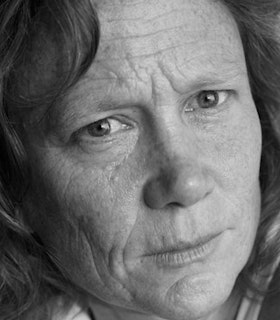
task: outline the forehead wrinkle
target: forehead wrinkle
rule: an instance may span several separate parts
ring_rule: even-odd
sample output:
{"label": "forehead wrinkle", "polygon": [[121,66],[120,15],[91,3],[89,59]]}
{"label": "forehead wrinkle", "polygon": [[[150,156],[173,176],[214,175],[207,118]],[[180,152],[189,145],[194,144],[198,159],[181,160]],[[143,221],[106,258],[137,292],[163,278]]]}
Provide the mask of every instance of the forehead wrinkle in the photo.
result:
{"label": "forehead wrinkle", "polygon": [[[155,20],[159,19],[169,14],[175,13],[179,13],[181,14],[184,9],[188,13],[196,14],[198,16],[203,17],[202,11],[203,11],[205,4],[209,4],[209,0],[199,0],[199,10],[194,6],[197,5],[197,0],[183,0],[169,1],[167,6],[166,0],[155,0],[151,1],[149,0],[139,1],[141,2],[130,0],[119,1],[105,0],[97,0],[96,7],[101,17],[106,11],[107,20],[108,22],[121,21],[124,19],[128,21],[138,20],[142,18],[146,21],[150,21],[155,22]],[[221,0],[210,0],[214,8],[214,6],[218,7],[222,5]],[[187,2],[192,4],[193,8],[190,9],[191,6],[186,7]],[[158,8],[155,15],[154,12],[154,7]]]}
{"label": "forehead wrinkle", "polygon": [[166,31],[175,31],[182,28],[185,24],[180,24],[180,25],[169,28],[165,28],[154,31],[153,32],[145,33],[131,35],[112,37],[114,38],[107,38],[105,35],[103,38],[104,42],[108,42],[109,43],[113,41],[128,40],[135,39],[135,40],[139,39],[143,39],[160,35],[162,33],[166,34]]}
{"label": "forehead wrinkle", "polygon": [[[105,4],[98,12],[100,16],[100,20],[105,22],[100,26],[106,31],[102,33],[104,37],[109,30],[111,34],[116,35],[125,34],[126,36],[147,34],[147,29],[151,28],[156,31],[163,30],[170,21],[174,26],[179,21],[185,22],[187,26],[193,22],[197,22],[198,26],[204,27],[205,31],[208,31],[210,25],[217,22],[220,24],[228,23],[233,18],[227,8],[218,1],[211,1],[211,5],[209,0],[200,0],[199,6],[197,6],[197,1],[187,0],[175,0],[166,5],[166,1],[157,1],[158,5],[155,11],[154,4],[155,1],[144,1],[141,3],[141,7],[137,8],[126,3],[121,5],[113,5],[113,9],[107,9]],[[142,18],[141,25],[138,23]],[[211,19],[211,15],[216,18]],[[192,5],[186,4],[190,2]],[[222,10],[224,14],[220,14]],[[140,17],[139,13],[143,13]],[[136,11],[137,16],[134,15]]]}
{"label": "forehead wrinkle", "polygon": [[202,68],[198,68],[193,65],[188,68],[188,73],[184,72],[185,67],[181,66],[176,63],[169,65],[161,61],[159,63],[159,67],[162,73],[169,81],[172,87],[175,91],[179,93],[183,93],[187,91],[192,91],[198,88],[209,85],[222,85],[228,82],[232,83],[236,81],[237,78],[247,77],[247,70],[245,62],[243,64],[236,60],[222,60],[218,65],[213,63],[206,63],[207,67]]}
{"label": "forehead wrinkle", "polygon": [[[136,61],[135,57],[129,57],[122,62],[123,67],[120,69],[117,64],[115,68],[114,78],[117,79],[115,88],[125,85],[129,91],[137,80],[144,84],[151,83],[151,77],[157,73],[155,70],[158,69],[169,82],[177,92],[186,92],[187,88],[191,86],[197,86],[205,84],[216,83],[216,84],[231,80],[232,82],[237,76],[246,75],[247,73],[245,60],[239,59],[229,53],[229,55],[223,54],[217,55],[214,60],[206,54],[196,55],[180,63],[179,62],[176,55],[172,55],[173,64],[167,63],[171,58],[168,56],[152,56],[151,64],[146,58],[145,65],[141,60]],[[156,66],[151,66],[156,59]],[[111,73],[113,73],[114,65],[112,65]],[[98,79],[93,76],[92,80]]]}
{"label": "forehead wrinkle", "polygon": [[[151,36],[156,35],[161,33],[178,29],[182,28],[184,25],[188,25],[185,18],[181,19],[172,17],[169,17],[173,14],[178,13],[183,16],[184,14],[182,10],[176,9],[171,10],[171,11],[158,15],[158,13],[151,18],[148,18],[145,16],[141,18],[134,19],[129,16],[129,18],[123,17],[118,19],[114,18],[115,19],[106,18],[104,22],[105,22],[104,30],[107,31],[106,25],[110,25],[110,33],[114,36],[110,37],[106,37],[106,32],[103,33],[103,39],[109,41],[119,40],[126,39],[137,39]],[[173,27],[165,28],[169,20],[173,23]],[[142,27],[139,29],[139,21]],[[178,24],[177,21],[184,21],[182,22]]]}
{"label": "forehead wrinkle", "polygon": [[[170,12],[164,12],[161,23],[155,21],[148,23],[144,18],[142,22],[136,23],[132,21],[132,24],[127,24],[122,21],[116,24],[111,24],[105,16],[103,25],[107,25],[102,33],[102,39],[96,61],[103,61],[107,59],[113,60],[124,59],[128,56],[138,58],[148,58],[153,55],[158,55],[178,47],[185,46],[191,48],[201,41],[206,42],[216,40],[227,33],[228,44],[234,35],[232,27],[234,20],[224,9],[222,13],[216,10],[208,3],[207,8],[201,9],[202,12],[195,7],[198,11],[190,16],[188,11],[182,12],[179,10],[181,16],[176,16],[170,15]],[[214,17],[211,19],[205,19],[210,15]],[[198,28],[193,29],[194,22]],[[202,14],[205,12],[206,17]]]}
{"label": "forehead wrinkle", "polygon": [[[169,13],[158,14],[148,18],[146,17],[144,17],[146,22],[154,22],[157,20],[159,20],[168,15],[175,14],[173,13],[181,12],[181,10],[177,9],[173,9],[168,12]],[[143,19],[143,15],[142,15],[138,17],[134,17],[128,16],[130,17],[116,18],[109,18],[107,21],[111,23],[112,22],[121,22],[119,21],[128,22],[132,22],[130,21],[136,22]]]}
{"label": "forehead wrinkle", "polygon": [[[167,53],[175,49],[183,47],[191,43],[196,43],[195,39],[194,41],[190,41],[179,43],[181,44],[166,46],[165,48],[154,50],[154,48],[151,48],[150,52],[143,53],[139,54],[135,54],[134,52],[129,52],[129,50],[125,52],[123,56],[120,55],[116,57],[110,57],[111,62],[112,61],[117,61],[125,59],[128,60],[128,59],[133,60],[137,60],[145,58],[157,57],[165,53]],[[100,58],[102,57],[98,57],[95,61],[96,63],[101,62],[108,61],[108,57]],[[119,49],[115,49],[116,52]]]}
{"label": "forehead wrinkle", "polygon": [[[115,1],[107,0],[100,0],[96,7],[100,14],[102,16],[105,11],[109,21],[117,21],[122,20],[123,17],[129,20],[139,19],[141,18],[153,20],[158,16],[160,16],[166,12],[166,5],[160,5],[161,1],[157,1],[157,13],[155,16],[150,8],[154,6],[156,0],[150,1],[133,2],[132,0],[119,2]],[[169,11],[181,11],[172,8],[168,8]],[[172,2],[169,3],[172,5]]]}

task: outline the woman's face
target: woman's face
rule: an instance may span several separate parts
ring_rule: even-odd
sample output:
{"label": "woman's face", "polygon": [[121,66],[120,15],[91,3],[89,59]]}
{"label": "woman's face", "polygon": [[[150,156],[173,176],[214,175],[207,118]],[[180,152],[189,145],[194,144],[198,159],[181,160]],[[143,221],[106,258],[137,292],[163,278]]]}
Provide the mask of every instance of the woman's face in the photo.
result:
{"label": "woman's face", "polygon": [[[194,319],[204,316],[223,304],[230,295],[238,275],[248,260],[254,242],[260,211],[259,169],[261,149],[261,133],[259,120],[250,90],[242,45],[236,24],[226,8],[218,2],[205,0],[111,1],[100,0],[97,8],[101,26],[101,40],[97,57],[86,75],[59,103],[50,110],[40,123],[36,120],[47,111],[44,106],[34,109],[24,121],[24,142],[32,164],[33,174],[30,193],[26,201],[26,211],[31,225],[78,285],[94,296],[108,303],[172,319]],[[30,70],[29,89],[36,90],[54,74],[53,57],[45,51],[44,74],[37,68]]]}

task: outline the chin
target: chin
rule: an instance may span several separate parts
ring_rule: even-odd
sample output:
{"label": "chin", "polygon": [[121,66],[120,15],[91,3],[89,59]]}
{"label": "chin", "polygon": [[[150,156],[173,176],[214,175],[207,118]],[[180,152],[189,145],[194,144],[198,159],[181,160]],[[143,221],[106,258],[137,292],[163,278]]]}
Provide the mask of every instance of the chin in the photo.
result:
{"label": "chin", "polygon": [[215,275],[210,273],[191,278],[185,277],[178,281],[171,287],[170,287],[165,296],[158,297],[155,293],[155,300],[150,297],[147,308],[150,312],[159,316],[164,319],[177,320],[196,320],[205,318],[221,310],[231,296],[235,283],[235,279],[228,279],[225,281],[226,275],[218,277]]}

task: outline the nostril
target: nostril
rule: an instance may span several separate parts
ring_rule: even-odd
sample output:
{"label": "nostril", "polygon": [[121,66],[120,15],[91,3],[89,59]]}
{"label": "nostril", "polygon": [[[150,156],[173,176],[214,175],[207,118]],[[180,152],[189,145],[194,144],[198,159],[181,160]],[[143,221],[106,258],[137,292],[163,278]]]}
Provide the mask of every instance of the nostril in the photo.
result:
{"label": "nostril", "polygon": [[144,201],[148,207],[149,207],[153,209],[160,209],[165,206],[165,204],[167,201],[165,192],[164,187],[159,180],[160,179],[153,179],[150,181],[148,181],[144,188]]}
{"label": "nostril", "polygon": [[178,207],[188,207],[203,199],[205,197],[211,192],[211,188],[208,182],[208,178],[201,170],[192,168],[188,167],[180,168],[182,170],[169,170],[169,172],[161,172],[158,176],[153,178],[147,182],[144,188],[144,200],[147,206],[153,209],[161,209],[167,206]]}

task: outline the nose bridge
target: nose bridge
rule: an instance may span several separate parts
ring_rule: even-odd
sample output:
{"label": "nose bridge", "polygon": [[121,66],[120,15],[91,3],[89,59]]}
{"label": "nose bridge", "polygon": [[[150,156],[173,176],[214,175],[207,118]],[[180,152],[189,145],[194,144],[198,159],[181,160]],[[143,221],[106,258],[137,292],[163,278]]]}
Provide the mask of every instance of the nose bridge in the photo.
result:
{"label": "nose bridge", "polygon": [[162,144],[156,159],[157,175],[157,180],[163,190],[165,195],[176,190],[177,193],[181,192],[185,194],[186,188],[188,193],[190,193],[192,188],[197,184],[197,181],[202,179],[203,171],[200,163],[198,154],[192,138],[178,137],[175,139],[168,139]]}
{"label": "nose bridge", "polygon": [[155,168],[155,172],[158,172],[158,174],[164,175],[170,179],[174,179],[177,173],[187,171],[189,172],[194,171],[195,162],[194,164],[194,151],[192,146],[187,146],[187,140],[184,146],[183,141],[179,141],[173,142],[173,139],[166,139],[168,140],[154,147],[153,152],[153,160]]}
{"label": "nose bridge", "polygon": [[173,126],[172,134],[168,128],[162,136],[161,134],[162,139],[154,145],[153,155],[150,159],[153,168],[144,190],[144,196],[146,204],[153,209],[159,209],[167,206],[171,204],[182,207],[187,207],[192,205],[204,197],[210,191],[205,172],[200,160],[200,156],[196,145],[195,138],[192,134],[187,132],[189,130],[184,130],[184,135],[180,128],[175,130]]}
{"label": "nose bridge", "polygon": [[173,166],[183,169],[185,167],[190,169],[192,167],[191,163],[198,157],[198,147],[196,139],[192,131],[188,129],[187,125],[182,123],[181,119],[177,116],[173,114],[168,113],[160,119],[161,123],[161,127],[157,129],[158,133],[156,136],[152,151],[156,159],[157,167],[163,168]]}

